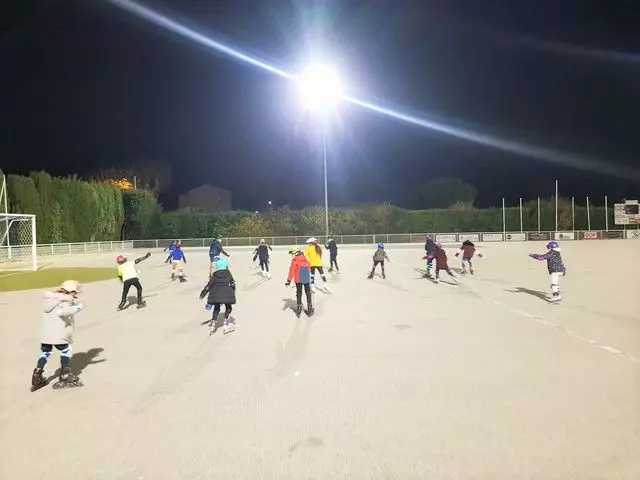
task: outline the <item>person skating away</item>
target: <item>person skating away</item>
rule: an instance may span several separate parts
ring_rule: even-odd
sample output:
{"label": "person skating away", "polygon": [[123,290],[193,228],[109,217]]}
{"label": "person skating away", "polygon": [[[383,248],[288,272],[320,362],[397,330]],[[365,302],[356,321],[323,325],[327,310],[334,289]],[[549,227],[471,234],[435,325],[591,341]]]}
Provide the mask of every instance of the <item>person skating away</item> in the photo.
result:
{"label": "person skating away", "polygon": [[217,320],[221,309],[221,305],[225,306],[223,329],[223,334],[229,333],[235,330],[234,322],[230,322],[230,317],[232,310],[232,305],[236,304],[236,294],[235,296],[236,285],[233,277],[229,269],[229,262],[225,259],[221,258],[216,261],[216,269],[205,286],[200,294],[200,299],[204,299],[208,294],[207,301],[207,309],[213,308],[212,318],[210,322],[210,335],[215,332]]}
{"label": "person skating away", "polygon": [[304,290],[306,296],[307,306],[306,314],[311,317],[314,313],[314,309],[312,303],[311,282],[312,280],[310,263],[301,248],[294,245],[288,252],[292,255],[292,259],[285,286],[289,286],[293,280],[296,287],[296,316],[299,318],[303,310],[302,301],[302,291]]}
{"label": "person skating away", "polygon": [[132,261],[129,261],[126,256],[120,255],[116,258],[116,262],[118,265],[117,274],[121,281],[123,286],[121,301],[118,306],[118,310],[122,310],[126,306],[128,293],[132,286],[136,288],[137,292],[137,308],[141,308],[147,305],[143,300],[142,293],[143,289],[138,277],[139,273],[136,267],[137,264],[147,259],[152,255],[148,252],[147,254]]}
{"label": "person skating away", "polygon": [[318,241],[314,236],[306,241],[308,245],[304,252],[308,260],[309,260],[311,276],[311,288],[315,289],[315,273],[318,272],[323,280],[323,289],[326,291],[330,291],[325,274],[324,275],[322,256],[322,248],[318,245]]}
{"label": "person skating away", "polygon": [[380,265],[383,279],[386,279],[385,264],[385,260],[391,262],[386,252],[384,243],[379,243],[376,250],[373,255],[373,266],[371,271],[367,279],[373,279],[377,266]]}
{"label": "person skating away", "polygon": [[265,239],[261,239],[259,246],[255,249],[254,253],[253,262],[258,258],[262,276],[270,279],[271,275],[269,271],[269,251],[272,250],[272,247],[266,243]]}
{"label": "person skating away", "polygon": [[172,253],[175,248],[175,247],[178,242],[179,241],[171,241],[163,251],[164,252],[168,251],[169,253],[166,260],[165,259],[165,263],[169,263],[170,262],[172,257]]}
{"label": "person skating away", "polygon": [[44,314],[40,339],[41,343],[40,352],[37,365],[32,374],[31,391],[35,391],[45,386],[48,382],[44,375],[44,369],[54,347],[60,352],[60,359],[61,367],[59,381],[54,384],[52,388],[71,388],[84,386],[77,376],[72,373],[70,367],[75,320],[74,315],[84,309],[83,304],[78,301],[78,295],[82,291],[79,283],[73,280],[68,280],[53,292],[45,292]]}
{"label": "person skating away", "polygon": [[430,235],[426,237],[426,242],[424,247],[425,251],[425,257],[423,258],[427,260],[427,271],[424,275],[424,277],[429,278],[434,278],[435,257],[435,253],[438,247]]}
{"label": "person skating away", "polygon": [[437,243],[437,248],[434,254],[435,270],[435,275],[434,282],[439,284],[440,280],[440,271],[446,271],[454,282],[457,283],[457,280],[455,275],[448,265],[448,260],[446,252],[440,243]]}
{"label": "person skating away", "polygon": [[215,262],[214,257],[220,257],[221,254],[227,257],[231,257],[224,249],[221,242],[222,238],[215,238],[210,245],[209,250],[209,254],[210,262]]}
{"label": "person skating away", "polygon": [[185,254],[180,243],[177,243],[171,255],[171,268],[172,266],[171,280],[174,280],[176,276],[176,270],[177,270],[180,283],[187,281],[184,275],[184,264],[187,263]]}
{"label": "person skating away", "polygon": [[476,248],[474,243],[469,240],[464,240],[459,250],[455,254],[455,258],[462,254],[461,266],[462,268],[461,274],[467,274],[467,265],[469,268],[469,272],[472,276],[474,273],[472,259],[476,253],[481,259],[483,257],[482,253]]}
{"label": "person skating away", "polygon": [[340,272],[337,260],[338,251],[338,247],[336,242],[333,238],[329,238],[325,244],[325,249],[329,250],[330,260],[330,267],[328,272],[333,272],[335,267],[336,272]]}
{"label": "person skating away", "polygon": [[550,301],[551,303],[559,302],[562,298],[559,285],[559,278],[566,275],[566,268],[563,262],[561,254],[561,249],[558,243],[554,241],[550,241],[545,247],[549,250],[543,254],[529,254],[530,257],[540,261],[545,261],[546,259],[548,272],[550,277],[552,297]]}

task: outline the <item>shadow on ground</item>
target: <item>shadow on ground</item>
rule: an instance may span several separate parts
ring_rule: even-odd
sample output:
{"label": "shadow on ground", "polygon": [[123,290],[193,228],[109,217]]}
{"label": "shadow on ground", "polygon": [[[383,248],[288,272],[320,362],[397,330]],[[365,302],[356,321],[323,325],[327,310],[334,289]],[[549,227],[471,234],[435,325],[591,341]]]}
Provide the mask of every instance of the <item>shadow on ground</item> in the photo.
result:
{"label": "shadow on ground", "polygon": [[[101,363],[106,361],[106,359],[95,360],[102,353],[104,349],[98,347],[96,348],[92,348],[85,352],[81,352],[73,354],[70,366],[72,372],[78,376],[90,365]],[[53,375],[48,378],[48,382],[55,378],[59,377],[60,373],[60,368],[58,368]]]}
{"label": "shadow on ground", "polygon": [[529,289],[524,287],[516,287],[516,289],[515,290],[511,290],[505,289],[506,292],[513,293],[524,293],[538,298],[547,302],[548,302],[548,299],[546,293],[541,291]]}

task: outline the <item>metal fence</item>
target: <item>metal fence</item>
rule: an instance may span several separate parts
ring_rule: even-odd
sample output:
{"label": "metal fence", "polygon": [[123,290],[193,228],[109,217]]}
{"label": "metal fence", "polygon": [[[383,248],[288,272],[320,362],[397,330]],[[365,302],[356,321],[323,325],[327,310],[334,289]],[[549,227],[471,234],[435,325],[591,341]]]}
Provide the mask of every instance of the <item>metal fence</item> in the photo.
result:
{"label": "metal fence", "polygon": [[[36,254],[38,257],[47,256],[58,256],[84,254],[98,253],[116,251],[120,251],[134,248],[133,241],[115,241],[111,242],[97,242],[75,243],[45,244],[36,245]],[[0,247],[0,261],[8,260],[10,256],[15,258],[21,256],[21,249],[31,253],[31,245],[21,245],[23,246]]]}

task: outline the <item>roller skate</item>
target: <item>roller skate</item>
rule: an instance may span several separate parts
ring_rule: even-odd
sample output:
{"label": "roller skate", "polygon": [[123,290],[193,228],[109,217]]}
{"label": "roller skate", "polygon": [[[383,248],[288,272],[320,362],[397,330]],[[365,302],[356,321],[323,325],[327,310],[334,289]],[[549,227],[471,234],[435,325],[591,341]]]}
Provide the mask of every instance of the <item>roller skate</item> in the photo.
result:
{"label": "roller skate", "polygon": [[176,274],[172,272],[171,275],[170,279],[172,280],[170,281],[174,281],[176,276],[174,275]]}
{"label": "roller skate", "polygon": [[374,273],[372,272],[368,275],[367,279],[373,279],[374,275]]}
{"label": "roller skate", "polygon": [[267,279],[271,279],[272,277],[270,272],[266,272],[266,277]]}
{"label": "roller skate", "polygon": [[146,301],[142,300],[137,303],[137,309],[140,309],[146,307],[147,304]]}
{"label": "roller skate", "polygon": [[312,305],[308,305],[307,308],[306,313],[308,317],[310,317],[314,315],[315,311],[313,306]]}
{"label": "roller skate", "polygon": [[385,279],[386,279],[386,275],[384,271],[382,273],[382,278]]}
{"label": "roller skate", "polygon": [[549,303],[558,304],[561,302],[562,298],[561,294],[558,292],[552,294],[552,298],[549,301]]}
{"label": "roller skate", "polygon": [[32,375],[31,392],[34,392],[39,389],[47,385],[48,383],[47,379],[44,377],[43,373],[44,373],[42,368],[35,368]]}
{"label": "roller skate", "polygon": [[186,276],[179,276],[179,279],[180,283],[183,283],[187,281],[185,277]]}
{"label": "roller skate", "polygon": [[223,326],[223,334],[225,335],[234,331],[235,330],[235,326],[233,322],[230,322],[226,320]]}
{"label": "roller skate", "polygon": [[126,307],[127,303],[126,301],[123,301],[118,305],[117,310],[119,311],[123,310]]}
{"label": "roller skate", "polygon": [[301,314],[303,310],[303,308],[301,304],[299,304],[296,306],[295,313],[297,318],[300,318]]}
{"label": "roller skate", "polygon": [[474,275],[474,270],[472,269],[470,269],[470,274],[473,275]]}
{"label": "roller skate", "polygon": [[62,367],[60,376],[58,381],[53,385],[52,389],[64,389],[82,387],[83,385],[78,376],[71,372],[70,367]]}

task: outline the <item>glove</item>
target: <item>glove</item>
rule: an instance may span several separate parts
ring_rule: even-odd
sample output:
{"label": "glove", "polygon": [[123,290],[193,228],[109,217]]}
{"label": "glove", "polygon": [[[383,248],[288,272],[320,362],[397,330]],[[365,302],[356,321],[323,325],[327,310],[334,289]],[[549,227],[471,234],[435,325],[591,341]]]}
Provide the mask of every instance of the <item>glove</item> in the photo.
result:
{"label": "glove", "polygon": [[292,282],[288,281],[285,283],[285,287],[289,287],[291,283]]}
{"label": "glove", "polygon": [[213,305],[208,303],[205,306],[205,310],[209,310],[208,311],[212,309],[213,307]]}
{"label": "glove", "polygon": [[206,296],[206,293],[205,292],[201,292],[201,295],[200,293],[199,297],[201,300],[205,298],[204,297]]}
{"label": "glove", "polygon": [[459,253],[455,253],[454,256],[457,257],[459,256]]}

